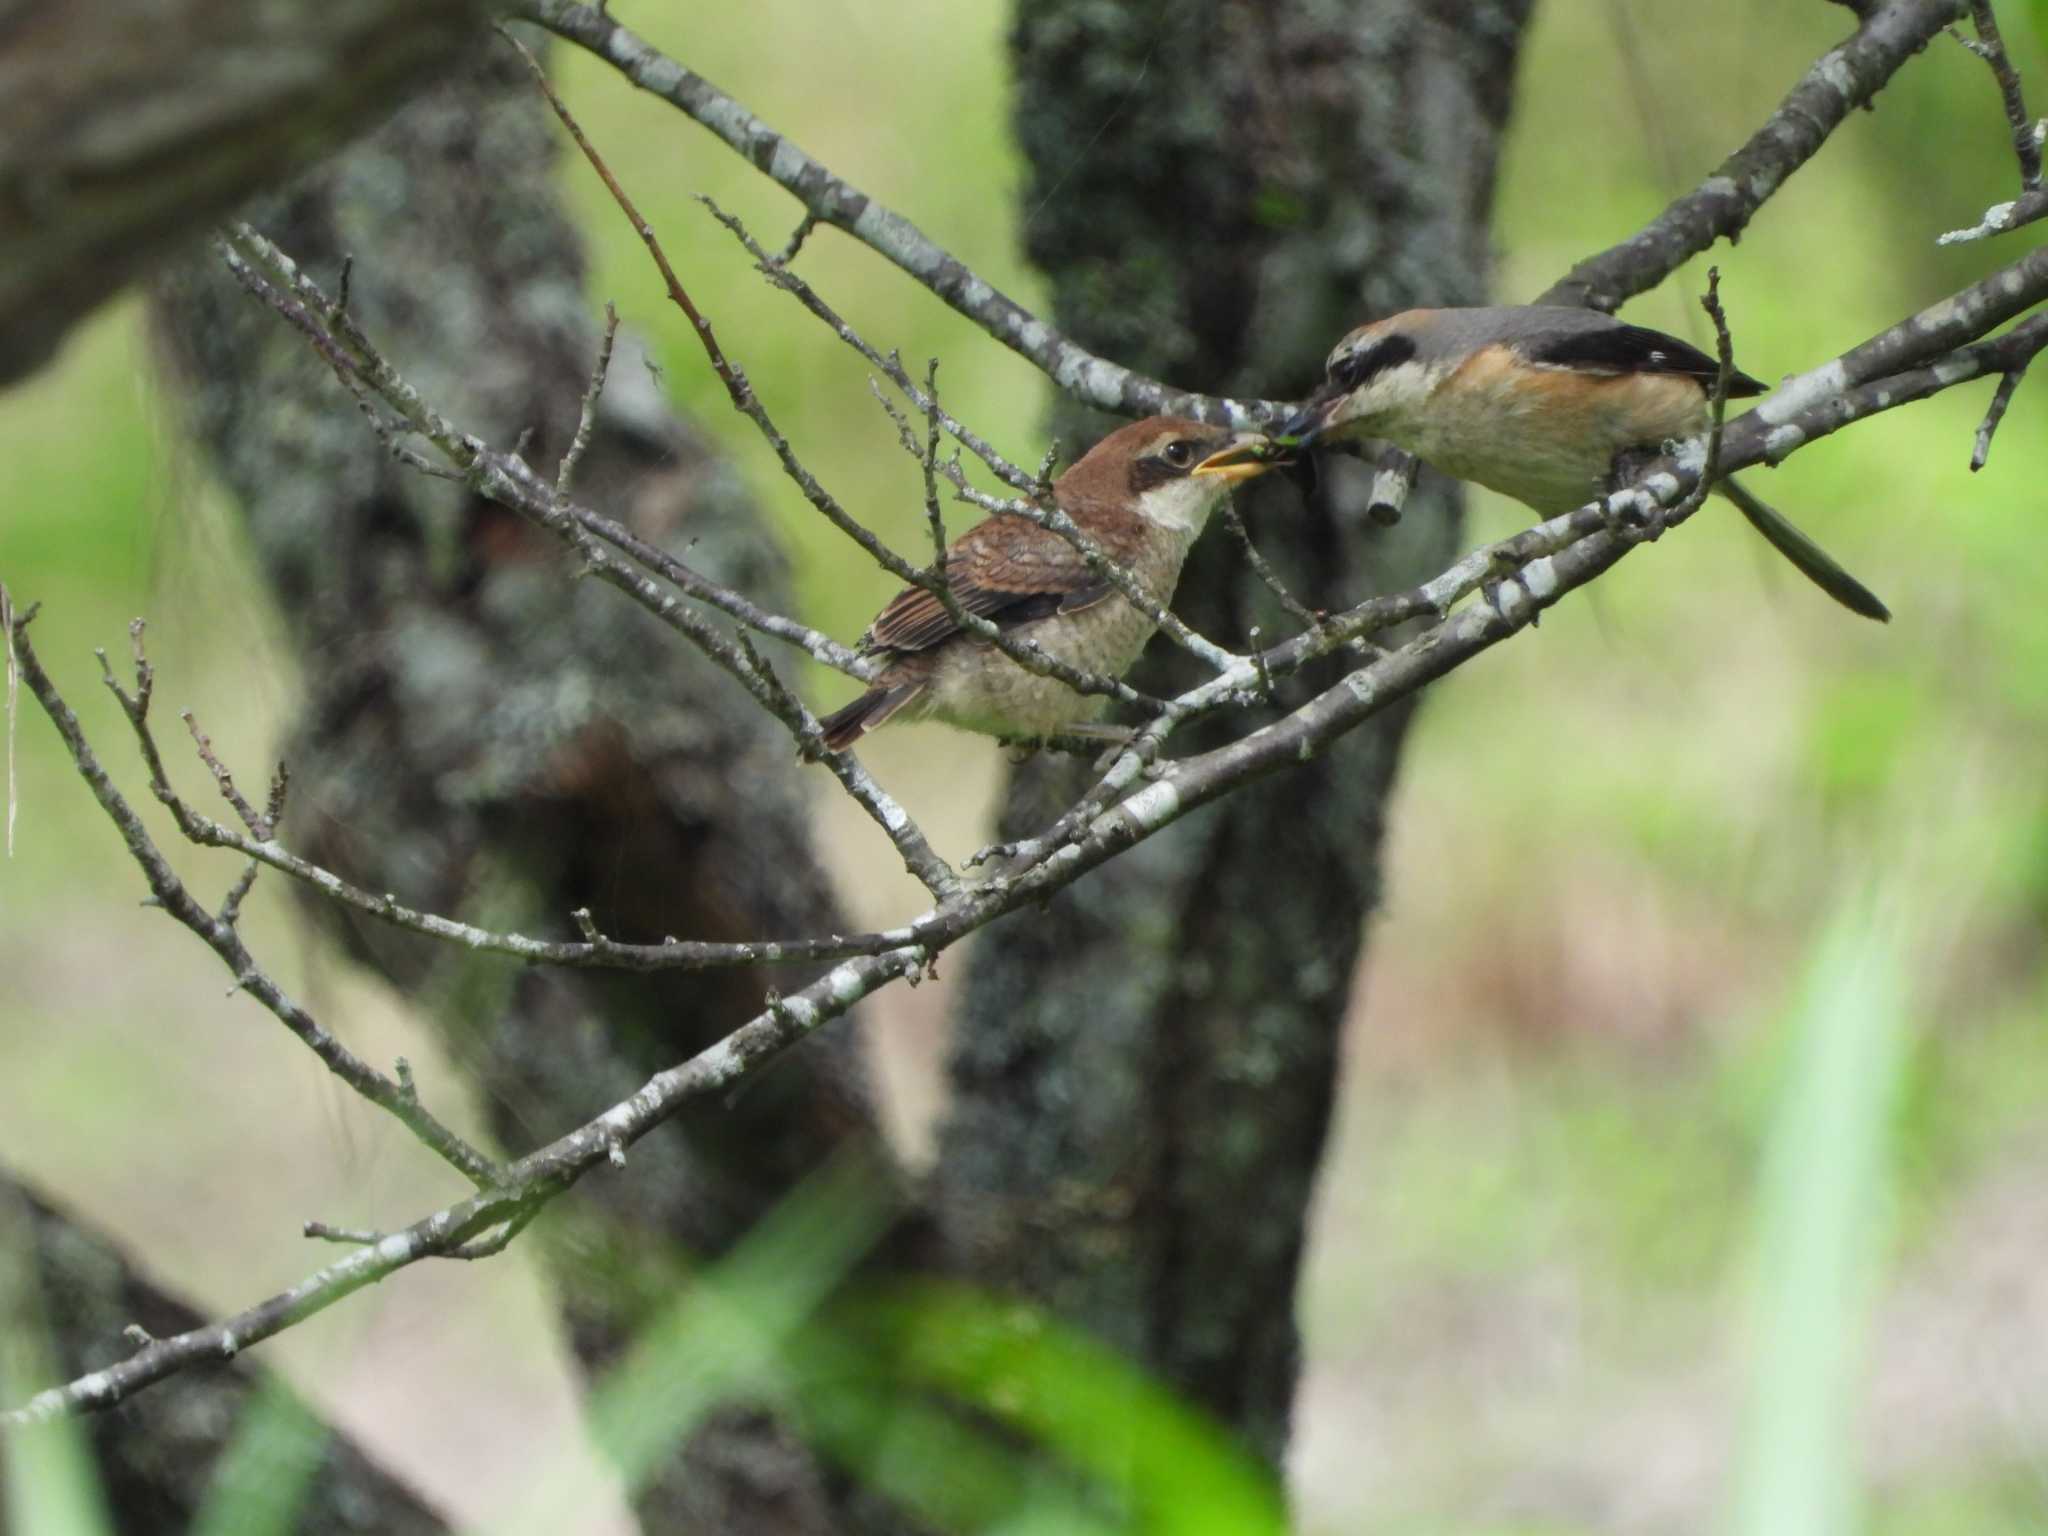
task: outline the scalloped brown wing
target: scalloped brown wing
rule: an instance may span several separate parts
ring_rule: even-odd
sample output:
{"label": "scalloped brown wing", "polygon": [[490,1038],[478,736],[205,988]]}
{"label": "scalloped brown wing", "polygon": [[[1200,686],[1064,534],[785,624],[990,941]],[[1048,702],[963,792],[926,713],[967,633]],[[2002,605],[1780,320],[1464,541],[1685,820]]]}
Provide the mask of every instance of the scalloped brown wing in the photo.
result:
{"label": "scalloped brown wing", "polygon": [[[1114,587],[1091,572],[1081,554],[1062,537],[1023,518],[998,516],[970,528],[947,551],[946,573],[953,595],[963,611],[1007,627],[1089,607],[1109,597]],[[937,596],[916,588],[905,588],[880,612],[867,631],[862,648],[907,653],[927,650],[961,632]]]}

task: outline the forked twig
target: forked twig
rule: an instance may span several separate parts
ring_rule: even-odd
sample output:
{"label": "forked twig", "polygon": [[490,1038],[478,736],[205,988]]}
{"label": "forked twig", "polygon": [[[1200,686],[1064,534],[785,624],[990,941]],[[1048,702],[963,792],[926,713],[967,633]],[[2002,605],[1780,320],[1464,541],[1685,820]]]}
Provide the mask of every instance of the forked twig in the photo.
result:
{"label": "forked twig", "polygon": [[608,300],[605,305],[605,324],[590,380],[581,401],[578,423],[570,444],[559,465],[555,482],[557,496],[566,496],[576,469],[588,447],[594,431],[599,402],[609,371],[619,320],[615,305]]}

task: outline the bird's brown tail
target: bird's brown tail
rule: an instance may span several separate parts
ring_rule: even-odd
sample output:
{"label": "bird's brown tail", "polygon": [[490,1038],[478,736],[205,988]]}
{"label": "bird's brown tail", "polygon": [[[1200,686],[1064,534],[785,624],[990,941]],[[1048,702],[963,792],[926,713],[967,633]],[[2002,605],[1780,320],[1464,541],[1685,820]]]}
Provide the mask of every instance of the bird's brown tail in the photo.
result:
{"label": "bird's brown tail", "polygon": [[1748,521],[1776,550],[1832,598],[1856,614],[1884,623],[1892,616],[1884,603],[1795,525],[1732,479],[1720,482],[1716,489],[1736,505]]}
{"label": "bird's brown tail", "polygon": [[884,723],[899,711],[923,690],[924,684],[919,682],[872,688],[846,706],[823,718],[820,723],[825,749],[834,752],[843,751],[867,733]]}

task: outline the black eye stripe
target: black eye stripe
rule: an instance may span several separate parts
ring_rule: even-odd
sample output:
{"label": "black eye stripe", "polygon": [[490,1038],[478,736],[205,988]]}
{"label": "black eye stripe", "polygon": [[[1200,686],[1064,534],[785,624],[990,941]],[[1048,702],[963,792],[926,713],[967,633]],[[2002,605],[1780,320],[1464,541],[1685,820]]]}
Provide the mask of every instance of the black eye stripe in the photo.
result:
{"label": "black eye stripe", "polygon": [[1333,360],[1328,373],[1331,382],[1347,392],[1355,390],[1378,373],[1412,359],[1416,354],[1416,343],[1410,338],[1399,333],[1377,338],[1340,358]]}
{"label": "black eye stripe", "polygon": [[1133,461],[1129,474],[1129,486],[1133,495],[1141,495],[1149,489],[1181,477],[1186,474],[1186,468],[1169,464],[1157,454],[1147,454]]}

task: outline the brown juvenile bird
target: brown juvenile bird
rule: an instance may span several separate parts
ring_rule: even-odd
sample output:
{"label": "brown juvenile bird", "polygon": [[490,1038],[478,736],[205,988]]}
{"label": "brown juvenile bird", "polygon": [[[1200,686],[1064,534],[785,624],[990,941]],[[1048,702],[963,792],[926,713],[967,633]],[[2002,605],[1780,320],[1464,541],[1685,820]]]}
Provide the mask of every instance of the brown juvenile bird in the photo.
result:
{"label": "brown juvenile bird", "polygon": [[[1160,415],[1108,434],[1053,483],[1054,500],[1082,531],[1161,607],[1170,600],[1189,549],[1233,483],[1254,477],[1272,465],[1251,452],[1264,446],[1264,437]],[[907,587],[882,610],[862,637],[861,649],[889,660],[866,694],[821,721],[826,749],[840,752],[886,721],[934,718],[967,729],[1024,741],[1068,731],[1095,713],[1105,700],[1025,669],[989,643],[960,629],[936,595]],[[944,573],[961,610],[988,620],[1075,669],[1117,678],[1134,663],[1155,628],[1151,620],[1091,570],[1079,551],[1060,535],[1021,516],[996,514],[964,532],[947,550]]]}
{"label": "brown juvenile bird", "polygon": [[[1557,305],[1414,309],[1359,327],[1344,338],[1327,357],[1327,382],[1283,430],[1282,440],[1309,443],[1370,437],[1390,442],[1449,474],[1509,495],[1548,518],[1587,503],[1607,491],[1617,454],[1704,432],[1718,362],[1682,340],[1590,310]],[[1717,486],[1775,548],[1830,596],[1860,615],[1883,621],[1891,616],[1883,603],[1796,526],[1731,480]],[[1737,370],[1729,382],[1731,399],[1765,393],[1764,383]]]}

